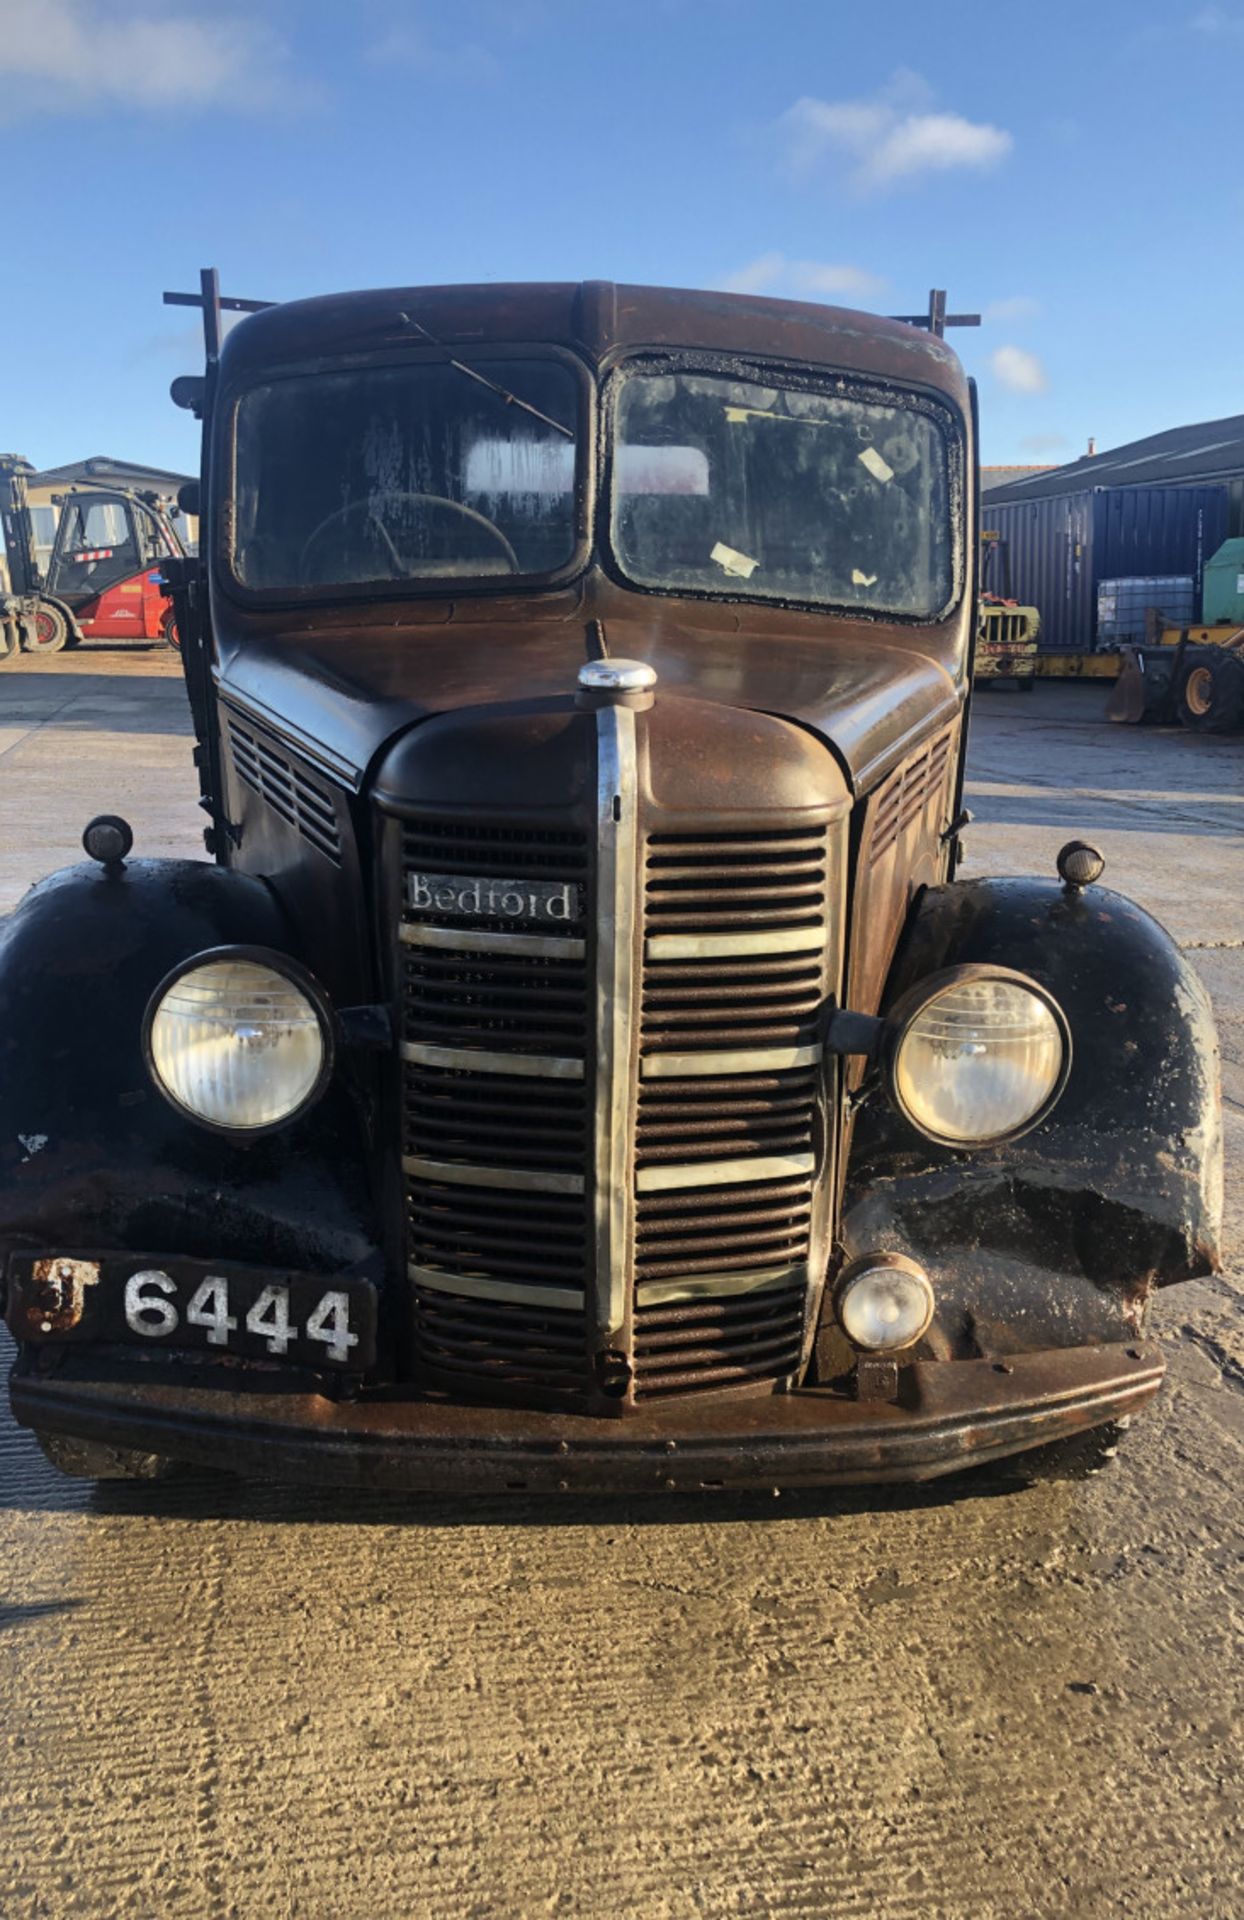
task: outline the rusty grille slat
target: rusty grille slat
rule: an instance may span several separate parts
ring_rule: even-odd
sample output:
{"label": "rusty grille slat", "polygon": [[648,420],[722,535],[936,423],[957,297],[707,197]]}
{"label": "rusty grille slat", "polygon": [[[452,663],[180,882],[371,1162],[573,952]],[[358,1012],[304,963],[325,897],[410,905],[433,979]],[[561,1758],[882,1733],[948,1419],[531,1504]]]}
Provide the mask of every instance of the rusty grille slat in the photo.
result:
{"label": "rusty grille slat", "polygon": [[404,1152],[435,1158],[456,1158],[523,1169],[578,1170],[584,1165],[588,1144],[588,1096],[583,1083],[553,1080],[516,1082],[504,1076],[425,1067],[407,1071],[404,1104]]}
{"label": "rusty grille slat", "polygon": [[540,1313],[529,1307],[501,1307],[482,1301],[466,1301],[416,1288],[414,1299],[414,1324],[417,1349],[422,1363],[466,1392],[490,1389],[520,1396],[524,1390],[580,1404],[586,1399],[587,1376],[581,1315]]}
{"label": "rusty grille slat", "polygon": [[639,1398],[646,1399],[768,1377],[780,1377],[796,1368],[800,1355],[805,1295],[801,1287],[724,1301],[637,1309],[635,1320],[635,1358]]}

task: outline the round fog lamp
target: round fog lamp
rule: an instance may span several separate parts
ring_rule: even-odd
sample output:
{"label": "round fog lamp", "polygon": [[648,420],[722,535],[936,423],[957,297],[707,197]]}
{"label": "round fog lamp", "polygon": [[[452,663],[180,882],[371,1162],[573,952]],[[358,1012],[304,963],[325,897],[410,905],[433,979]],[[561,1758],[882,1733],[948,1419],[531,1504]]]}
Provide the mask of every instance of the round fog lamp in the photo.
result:
{"label": "round fog lamp", "polygon": [[177,972],[156,991],[147,1017],[146,1050],[153,1079],[173,1105],[204,1125],[230,1131],[256,1133],[288,1122],[307,1108],[324,1086],[331,1064],[329,1020],[314,983],[262,958],[225,952],[206,955]]}
{"label": "round fog lamp", "polygon": [[1040,986],[1019,973],[964,969],[918,999],[910,1012],[900,1002],[890,1076],[891,1090],[901,1110],[919,1131],[936,1142],[956,1146],[981,1145],[1013,1138],[1042,1119],[1062,1091],[1070,1065],[1070,1034],[1062,1010]]}
{"label": "round fog lamp", "polygon": [[918,1342],[930,1324],[934,1309],[934,1296],[928,1278],[916,1264],[899,1256],[878,1256],[850,1267],[840,1283],[837,1299],[837,1319],[847,1337],[856,1347],[873,1352],[897,1351]]}

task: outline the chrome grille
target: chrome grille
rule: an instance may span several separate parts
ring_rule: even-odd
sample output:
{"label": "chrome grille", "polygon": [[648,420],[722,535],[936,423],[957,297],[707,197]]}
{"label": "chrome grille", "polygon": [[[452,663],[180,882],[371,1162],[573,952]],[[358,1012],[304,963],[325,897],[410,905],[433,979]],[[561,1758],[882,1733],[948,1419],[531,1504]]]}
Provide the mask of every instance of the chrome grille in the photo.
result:
{"label": "chrome grille", "polygon": [[645,935],[636,1149],[635,1364],[637,1397],[786,1375],[798,1366],[813,1236],[814,1188],[820,1157],[820,1034],[833,873],[825,827],[767,828],[718,836],[654,836],[648,846],[644,880]]}
{"label": "chrome grille", "polygon": [[585,1174],[589,1153],[589,1063],[591,1048],[586,929],[587,842],[575,831],[529,830],[469,821],[419,819],[403,826],[404,873],[567,883],[581,903],[581,918],[555,929],[533,916],[404,907],[398,938],[403,1060],[403,1163],[416,1351],[420,1366],[462,1388],[583,1396],[589,1381],[585,1319],[591,1241]]}

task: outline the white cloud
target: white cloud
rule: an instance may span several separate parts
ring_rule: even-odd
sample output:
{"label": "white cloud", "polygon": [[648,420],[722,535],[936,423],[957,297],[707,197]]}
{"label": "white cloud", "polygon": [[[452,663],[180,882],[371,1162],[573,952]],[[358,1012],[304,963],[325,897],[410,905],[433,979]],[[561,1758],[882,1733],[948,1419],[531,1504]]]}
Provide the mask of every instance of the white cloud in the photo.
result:
{"label": "white cloud", "polygon": [[1021,321],[1035,317],[1041,310],[1037,300],[1029,296],[1020,295],[1001,299],[990,303],[984,309],[983,318],[986,323]]}
{"label": "white cloud", "polygon": [[918,75],[902,71],[874,98],[831,102],[804,95],[779,118],[778,126],[792,171],[804,177],[815,172],[834,154],[852,162],[852,180],[862,190],[882,190],[931,172],[989,168],[1004,159],[1014,145],[1010,133],[991,124],[971,121],[957,113],[934,110],[928,86]]}
{"label": "white cloud", "polygon": [[1244,37],[1244,18],[1227,12],[1222,6],[1208,5],[1199,10],[1188,22],[1193,31],[1207,38],[1219,39]]}
{"label": "white cloud", "polygon": [[877,298],[886,288],[886,280],[868,270],[845,263],[829,263],[790,259],[782,252],[772,251],[761,255],[726,277],[723,283],[726,290],[740,292],[767,292],[809,297],[867,300]]}
{"label": "white cloud", "polygon": [[106,6],[99,0],[0,0],[0,75],[9,79],[0,116],[79,112],[114,106],[175,113],[215,106],[245,110],[300,104],[307,94],[288,80],[286,48],[266,25],[237,13],[221,12],[207,2],[198,13],[162,0]]}
{"label": "white cloud", "polygon": [[365,48],[363,57],[369,64],[389,67],[398,66],[443,80],[490,81],[499,77],[502,68],[496,56],[487,48],[475,42],[447,45],[433,39],[418,25],[408,21],[392,28]]}
{"label": "white cloud", "polygon": [[1059,452],[1070,444],[1067,434],[1059,432],[1046,432],[1025,436],[1019,443],[1022,451],[1040,454]]}
{"label": "white cloud", "polygon": [[1035,393],[1044,391],[1048,383],[1045,368],[1035,354],[1015,345],[1003,345],[994,350],[990,357],[990,364],[995,377],[1008,390],[1019,393]]}

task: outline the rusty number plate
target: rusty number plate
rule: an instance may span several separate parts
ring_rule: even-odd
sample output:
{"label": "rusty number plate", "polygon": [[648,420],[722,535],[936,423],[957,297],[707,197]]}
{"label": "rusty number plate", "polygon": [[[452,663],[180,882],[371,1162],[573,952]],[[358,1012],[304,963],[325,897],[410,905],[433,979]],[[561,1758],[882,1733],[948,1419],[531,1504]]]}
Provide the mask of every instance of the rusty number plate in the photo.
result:
{"label": "rusty number plate", "polygon": [[83,1340],[136,1345],[149,1349],[213,1351],[316,1369],[364,1370],[375,1363],[377,1296],[372,1283],[189,1260],[109,1256],[74,1256],[16,1256],[11,1263],[7,1321],[18,1340]]}

